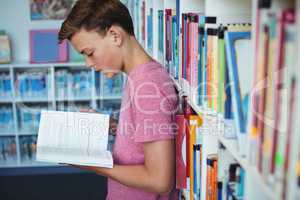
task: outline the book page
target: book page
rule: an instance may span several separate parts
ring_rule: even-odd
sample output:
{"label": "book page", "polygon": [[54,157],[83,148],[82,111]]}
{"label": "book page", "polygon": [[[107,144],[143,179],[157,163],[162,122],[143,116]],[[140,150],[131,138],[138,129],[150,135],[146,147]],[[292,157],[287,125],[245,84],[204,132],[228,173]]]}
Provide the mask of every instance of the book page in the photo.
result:
{"label": "book page", "polygon": [[74,164],[80,164],[84,165],[112,167],[112,158],[111,153],[107,150],[109,125],[109,115],[103,114],[72,112],[50,111],[42,111],[38,136],[37,147],[37,160],[39,161],[58,162]]}

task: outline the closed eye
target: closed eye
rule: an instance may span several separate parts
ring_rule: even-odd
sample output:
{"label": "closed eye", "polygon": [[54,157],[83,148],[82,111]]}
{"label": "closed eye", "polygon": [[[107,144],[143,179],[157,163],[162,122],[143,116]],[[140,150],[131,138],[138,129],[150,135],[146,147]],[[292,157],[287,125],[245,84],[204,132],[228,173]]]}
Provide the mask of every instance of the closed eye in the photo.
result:
{"label": "closed eye", "polygon": [[93,52],[86,55],[88,56],[89,57],[93,56]]}

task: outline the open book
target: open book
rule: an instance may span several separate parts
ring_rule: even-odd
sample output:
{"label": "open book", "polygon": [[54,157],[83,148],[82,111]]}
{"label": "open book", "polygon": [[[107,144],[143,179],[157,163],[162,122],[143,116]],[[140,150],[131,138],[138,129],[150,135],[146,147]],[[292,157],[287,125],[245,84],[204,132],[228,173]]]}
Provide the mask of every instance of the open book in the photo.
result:
{"label": "open book", "polygon": [[109,127],[109,115],[102,114],[75,112],[47,111],[42,111],[37,142],[37,153],[36,157],[37,161],[73,164],[104,167],[111,168],[113,167],[113,161],[111,152],[107,150]]}

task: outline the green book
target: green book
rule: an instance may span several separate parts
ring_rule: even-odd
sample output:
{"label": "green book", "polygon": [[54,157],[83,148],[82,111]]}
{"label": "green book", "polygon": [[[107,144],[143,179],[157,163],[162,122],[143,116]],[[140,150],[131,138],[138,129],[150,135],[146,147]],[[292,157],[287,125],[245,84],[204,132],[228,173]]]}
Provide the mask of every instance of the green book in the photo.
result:
{"label": "green book", "polygon": [[225,100],[224,102],[225,84],[225,72],[226,68],[225,51],[224,32],[224,28],[222,27],[220,27],[219,34],[218,48],[219,64],[219,73],[218,88],[217,107],[218,114],[219,113],[224,113],[224,106]]}

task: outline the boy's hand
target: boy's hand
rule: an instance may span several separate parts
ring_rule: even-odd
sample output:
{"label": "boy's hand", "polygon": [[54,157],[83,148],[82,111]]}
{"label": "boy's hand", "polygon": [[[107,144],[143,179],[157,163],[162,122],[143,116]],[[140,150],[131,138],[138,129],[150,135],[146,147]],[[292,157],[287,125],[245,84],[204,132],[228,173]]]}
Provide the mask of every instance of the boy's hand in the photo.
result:
{"label": "boy's hand", "polygon": [[[109,134],[115,136],[116,134],[118,123],[119,122],[115,119],[111,117],[110,116],[110,121]],[[93,109],[80,109],[80,112],[95,113],[96,113],[98,112]]]}
{"label": "boy's hand", "polygon": [[62,163],[58,163],[60,164],[68,166],[77,168],[79,169],[93,172],[99,175],[104,175],[104,176],[107,174],[104,172],[110,169],[102,167],[88,166],[74,164]]}

